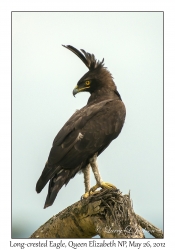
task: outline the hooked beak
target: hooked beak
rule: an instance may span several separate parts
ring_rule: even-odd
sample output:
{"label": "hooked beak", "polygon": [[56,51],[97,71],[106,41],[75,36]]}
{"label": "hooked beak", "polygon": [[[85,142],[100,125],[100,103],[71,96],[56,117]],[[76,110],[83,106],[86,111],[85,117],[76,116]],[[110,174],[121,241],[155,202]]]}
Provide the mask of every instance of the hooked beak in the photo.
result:
{"label": "hooked beak", "polygon": [[77,85],[76,86],[73,90],[73,92],[74,98],[76,94],[80,92],[87,91],[88,88],[89,90],[90,86],[85,87],[81,87]]}
{"label": "hooked beak", "polygon": [[76,86],[73,90],[73,95],[75,98],[75,96],[79,91],[78,86]]}

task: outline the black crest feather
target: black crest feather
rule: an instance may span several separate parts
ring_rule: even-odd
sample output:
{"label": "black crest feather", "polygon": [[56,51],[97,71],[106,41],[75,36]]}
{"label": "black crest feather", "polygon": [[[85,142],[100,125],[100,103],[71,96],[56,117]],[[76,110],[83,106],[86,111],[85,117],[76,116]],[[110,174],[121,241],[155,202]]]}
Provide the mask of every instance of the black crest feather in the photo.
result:
{"label": "black crest feather", "polygon": [[101,67],[105,64],[103,64],[104,60],[104,58],[101,62],[96,60],[95,56],[93,55],[95,54],[91,54],[82,49],[80,50],[84,53],[83,54],[78,50],[72,46],[70,45],[61,45],[64,47],[68,49],[78,56],[89,69],[90,70],[96,69],[97,67]]}

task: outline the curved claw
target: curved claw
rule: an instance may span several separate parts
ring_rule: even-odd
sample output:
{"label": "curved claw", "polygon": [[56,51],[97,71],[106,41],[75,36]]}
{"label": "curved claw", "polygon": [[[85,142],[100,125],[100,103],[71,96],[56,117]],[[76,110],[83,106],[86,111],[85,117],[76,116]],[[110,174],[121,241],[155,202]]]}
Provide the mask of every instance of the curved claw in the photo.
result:
{"label": "curved claw", "polygon": [[90,189],[88,193],[87,191],[83,196],[82,194],[81,199],[85,199],[89,197],[91,195],[96,194],[94,193],[99,193],[99,191],[90,192]]}
{"label": "curved claw", "polygon": [[107,182],[102,182],[100,186],[102,188],[108,189],[112,188],[116,188],[117,187],[112,184]]}
{"label": "curved claw", "polygon": [[82,198],[86,198],[85,199],[89,197],[91,195],[99,191],[95,191],[100,187],[103,189],[106,189],[115,188],[117,187],[113,185],[113,184],[105,182],[101,182],[99,185],[98,183],[94,186],[87,192],[83,195],[82,194]]}
{"label": "curved claw", "polygon": [[89,192],[91,191],[87,192],[81,196],[81,199],[85,199],[89,197],[89,196],[93,194]]}

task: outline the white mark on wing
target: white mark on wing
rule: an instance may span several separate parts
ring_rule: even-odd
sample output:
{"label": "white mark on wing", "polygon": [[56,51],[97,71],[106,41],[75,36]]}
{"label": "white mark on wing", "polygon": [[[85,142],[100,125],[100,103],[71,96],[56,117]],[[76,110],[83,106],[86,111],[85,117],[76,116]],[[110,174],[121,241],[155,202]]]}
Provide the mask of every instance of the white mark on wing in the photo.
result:
{"label": "white mark on wing", "polygon": [[61,179],[62,176],[60,176],[56,179],[57,182],[60,178]]}
{"label": "white mark on wing", "polygon": [[59,175],[63,170],[65,169],[61,169],[59,172]]}
{"label": "white mark on wing", "polygon": [[77,139],[80,140],[83,138],[83,135],[80,133],[79,132]]}

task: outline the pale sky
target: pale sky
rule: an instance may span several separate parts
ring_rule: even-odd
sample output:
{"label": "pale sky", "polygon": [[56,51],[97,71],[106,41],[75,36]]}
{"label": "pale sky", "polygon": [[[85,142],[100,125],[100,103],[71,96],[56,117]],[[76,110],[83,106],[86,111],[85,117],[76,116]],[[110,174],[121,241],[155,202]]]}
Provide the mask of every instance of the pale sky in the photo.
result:
{"label": "pale sky", "polygon": [[[130,190],[135,212],[163,230],[163,12],[157,12],[31,12],[13,12],[12,17],[12,224],[13,228],[22,227],[23,235],[14,235],[14,237],[28,237],[42,224],[55,214],[79,200],[84,191],[83,175],[77,174],[75,178],[71,180],[67,186],[62,188],[52,206],[46,209],[43,208],[47,192],[46,186],[40,194],[35,193],[35,186],[47,159],[54,137],[75,110],[85,106],[89,95],[88,93],[81,93],[73,97],[72,91],[78,81],[87,71],[86,66],[72,53],[60,45],[70,45],[94,54],[98,60],[104,59],[105,65],[112,74],[118,90],[126,107],[126,121],[120,135],[98,158],[99,167],[103,180],[115,184],[125,195]],[[91,184],[96,184],[92,173],[91,174]]]}

